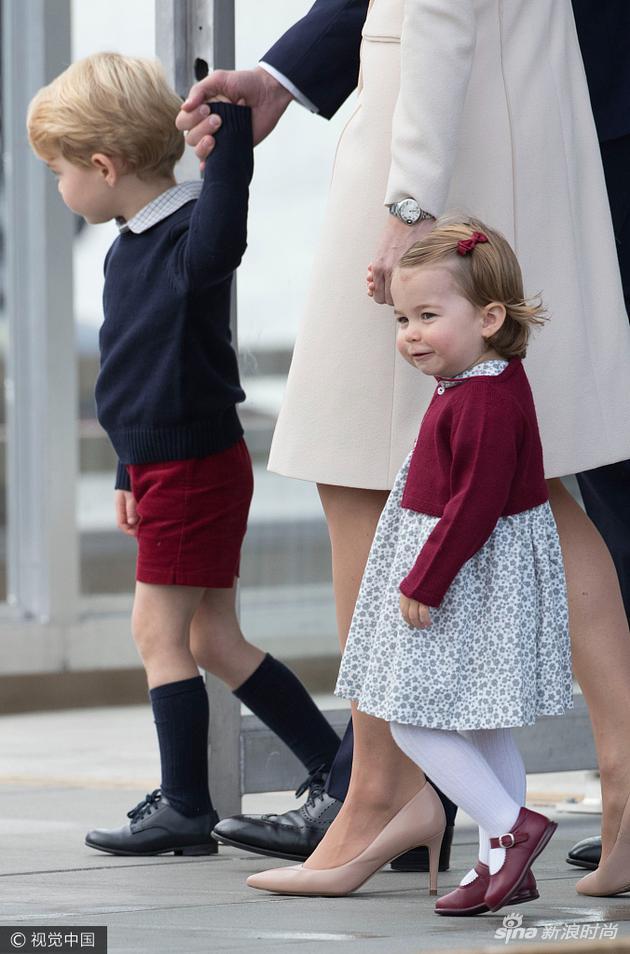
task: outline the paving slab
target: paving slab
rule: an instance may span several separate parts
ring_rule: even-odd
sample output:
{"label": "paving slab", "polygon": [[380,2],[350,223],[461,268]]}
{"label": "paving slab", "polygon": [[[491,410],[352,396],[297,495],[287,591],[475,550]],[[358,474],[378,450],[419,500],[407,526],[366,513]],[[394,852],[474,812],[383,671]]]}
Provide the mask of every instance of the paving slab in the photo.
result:
{"label": "paving slab", "polygon": [[[121,824],[126,812],[155,784],[157,765],[152,727],[145,706],[122,709],[2,717],[0,723],[0,924],[19,925],[26,932],[45,925],[62,928],[103,924],[109,929],[109,951],[118,954],[195,954],[199,952],[291,952],[298,944],[301,954],[321,954],[322,949],[378,954],[412,954],[429,951],[513,947],[521,938],[563,944],[582,932],[614,932],[617,938],[630,938],[630,898],[592,899],[578,897],[573,886],[582,873],[564,862],[568,848],[577,840],[598,831],[599,815],[554,813],[559,829],[535,869],[542,898],[514,910],[470,919],[446,919],[435,916],[425,874],[405,874],[382,870],[353,896],[337,899],[302,899],[271,896],[246,887],[247,874],[285,863],[226,848],[210,858],[117,858],[95,852],[82,844],[87,828]],[[566,773],[528,778],[531,803],[536,807],[582,796],[585,785],[585,773]],[[456,886],[475,858],[476,830],[464,815],[457,822],[451,870],[440,875],[439,894]],[[285,810],[296,805],[292,793],[268,793],[244,798],[245,811]],[[506,928],[504,917],[514,915]]]}
{"label": "paving slab", "polygon": [[[3,850],[0,859],[0,922],[34,930],[39,925],[69,926],[107,924],[109,931],[109,951],[121,954],[128,952],[237,952],[290,950],[298,943],[303,954],[321,954],[322,945],[374,954],[397,954],[458,948],[505,947],[506,940],[494,937],[508,911],[471,919],[442,919],[433,914],[434,899],[427,894],[427,875],[394,873],[384,869],[353,896],[337,899],[308,899],[273,897],[246,887],[247,874],[285,863],[226,848],[212,858],[119,858],[98,854],[82,845],[84,831],[97,817],[120,818],[138,794],[119,788],[103,791],[93,788],[4,785],[0,787]],[[616,925],[616,937],[630,937],[630,898],[590,899],[578,897],[573,887],[581,872],[564,864],[565,853],[574,841],[593,832],[596,821],[592,816],[558,816],[560,829],[535,868],[542,898],[514,912],[522,918],[520,929],[536,929],[539,939],[551,924],[559,928],[557,943],[566,927]],[[452,889],[470,866],[475,850],[475,829],[468,823],[457,827],[451,870],[440,875],[439,893]]]}

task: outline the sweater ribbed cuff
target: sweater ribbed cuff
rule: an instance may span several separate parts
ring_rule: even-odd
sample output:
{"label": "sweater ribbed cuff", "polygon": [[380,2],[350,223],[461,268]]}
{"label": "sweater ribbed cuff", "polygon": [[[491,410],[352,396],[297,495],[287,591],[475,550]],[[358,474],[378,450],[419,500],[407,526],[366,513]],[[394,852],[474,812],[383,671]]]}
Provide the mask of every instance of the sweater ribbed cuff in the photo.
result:
{"label": "sweater ribbed cuff", "polygon": [[120,490],[131,491],[131,482],[125,465],[119,461],[117,465],[115,484],[115,489]]}
{"label": "sweater ribbed cuff", "polygon": [[222,130],[245,132],[252,133],[252,112],[250,107],[244,106],[237,106],[231,103],[219,102],[209,102],[208,105],[212,112],[220,116],[222,120],[222,124],[217,135],[220,135]]}

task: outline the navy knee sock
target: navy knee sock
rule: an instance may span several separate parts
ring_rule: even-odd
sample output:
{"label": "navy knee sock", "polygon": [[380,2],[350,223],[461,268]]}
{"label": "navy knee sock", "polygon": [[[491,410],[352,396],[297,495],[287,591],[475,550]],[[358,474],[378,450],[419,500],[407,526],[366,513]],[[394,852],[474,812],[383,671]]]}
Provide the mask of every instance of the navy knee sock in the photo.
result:
{"label": "navy knee sock", "polygon": [[175,810],[188,817],[206,814],[213,810],[208,788],[208,741],[209,709],[204,680],[200,676],[161,685],[149,691],[158,737],[161,762],[161,790]]}
{"label": "navy knee sock", "polygon": [[339,738],[315,704],[305,688],[290,669],[267,653],[259,666],[247,680],[234,691],[234,695],[240,700],[288,746],[310,773],[321,766],[328,771],[339,746]]}

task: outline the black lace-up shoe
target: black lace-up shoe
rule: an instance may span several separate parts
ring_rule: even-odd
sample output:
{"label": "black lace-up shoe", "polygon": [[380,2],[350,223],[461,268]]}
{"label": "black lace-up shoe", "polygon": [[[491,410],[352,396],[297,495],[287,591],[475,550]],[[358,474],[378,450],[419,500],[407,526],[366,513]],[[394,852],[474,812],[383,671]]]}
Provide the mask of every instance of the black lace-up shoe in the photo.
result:
{"label": "black lace-up shoe", "polygon": [[210,813],[192,818],[184,816],[172,807],[160,789],[156,789],[127,814],[130,823],[118,829],[96,829],[87,834],[85,844],[92,848],[115,855],[156,855],[172,852],[176,855],[206,855],[217,854],[218,844],[211,838],[211,830],[218,820],[218,816],[214,810]]}
{"label": "black lace-up shoe", "polygon": [[307,800],[301,807],[281,814],[239,815],[224,819],[215,827],[211,835],[219,842],[262,855],[297,861],[303,861],[314,851],[344,803],[328,795],[324,790],[328,774],[321,767],[309,775],[295,793],[298,798],[308,790]]}

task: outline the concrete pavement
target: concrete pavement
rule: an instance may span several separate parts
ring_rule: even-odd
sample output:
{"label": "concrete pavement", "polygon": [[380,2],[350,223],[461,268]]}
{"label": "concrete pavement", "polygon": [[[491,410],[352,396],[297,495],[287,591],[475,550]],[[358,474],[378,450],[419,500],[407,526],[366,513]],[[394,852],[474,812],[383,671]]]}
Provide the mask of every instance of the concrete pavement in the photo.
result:
{"label": "concrete pavement", "polygon": [[[97,853],[82,845],[87,828],[121,824],[126,811],[155,785],[157,767],[150,716],[146,707],[91,710],[0,718],[0,924],[16,924],[29,931],[43,925],[63,928],[78,925],[107,924],[110,953],[143,952],[251,952],[291,951],[299,943],[301,954],[321,954],[322,949],[378,954],[410,954],[423,951],[513,946],[527,930],[526,940],[558,942],[607,934],[630,939],[630,897],[598,900],[578,897],[573,887],[581,872],[564,864],[566,851],[575,840],[597,831],[600,816],[558,813],[559,830],[535,868],[542,898],[514,910],[522,924],[505,928],[506,911],[472,919],[439,919],[433,912],[434,899],[427,895],[427,876],[382,871],[352,897],[336,899],[305,899],[274,897],[247,888],[243,882],[249,873],[283,863],[224,848],[212,858],[116,858]],[[529,791],[534,805],[583,794],[585,779],[579,772],[566,775],[530,777]],[[457,824],[451,871],[440,875],[439,894],[453,888],[470,865],[475,853],[475,830],[465,817]],[[290,792],[245,797],[244,810],[280,810],[296,804]]]}

